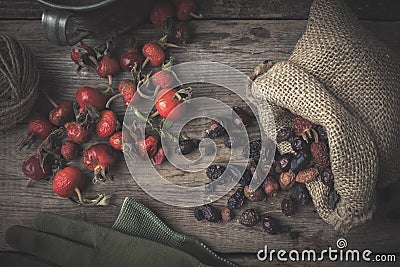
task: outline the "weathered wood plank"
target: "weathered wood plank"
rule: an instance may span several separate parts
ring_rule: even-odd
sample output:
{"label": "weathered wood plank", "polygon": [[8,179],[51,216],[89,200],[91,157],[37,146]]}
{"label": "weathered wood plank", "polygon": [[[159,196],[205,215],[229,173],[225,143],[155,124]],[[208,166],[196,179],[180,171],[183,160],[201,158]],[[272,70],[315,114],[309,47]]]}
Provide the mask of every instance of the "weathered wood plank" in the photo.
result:
{"label": "weathered wood plank", "polygon": [[[284,0],[279,1],[273,0],[252,0],[248,1],[232,0],[203,0],[198,1],[199,7],[199,11],[204,14],[205,19],[307,19],[312,0],[304,0],[300,1]],[[360,19],[377,20],[396,20],[400,19],[400,3],[395,0],[345,0]],[[32,0],[0,0],[0,19],[40,19],[42,8],[38,2]]]}
{"label": "weathered wood plank", "polygon": [[[154,200],[143,192],[132,179],[121,157],[114,169],[115,181],[106,185],[90,185],[84,193],[89,196],[98,193],[116,193],[115,206],[103,208],[82,208],[54,195],[49,184],[39,183],[25,190],[26,180],[21,173],[20,166],[24,158],[34,153],[34,148],[21,152],[16,151],[15,144],[25,133],[26,125],[21,124],[14,130],[0,137],[0,236],[4,235],[5,229],[14,224],[31,224],[34,214],[41,211],[52,211],[74,218],[83,219],[106,226],[111,226],[116,217],[124,197],[132,196],[145,204],[176,230],[196,237],[208,244],[218,252],[229,253],[255,253],[266,244],[275,249],[297,249],[310,248],[321,249],[334,245],[339,235],[320,219],[311,206],[302,208],[297,215],[289,218],[276,214],[277,218],[301,232],[301,237],[293,242],[286,236],[272,236],[262,233],[260,226],[248,229],[235,222],[227,224],[214,224],[195,221],[190,209],[177,208],[171,207]],[[280,60],[287,58],[306,25],[306,21],[197,21],[195,24],[197,33],[193,43],[171,52],[179,63],[194,60],[207,60],[225,63],[246,73],[265,58]],[[101,80],[92,72],[80,78],[76,77],[74,71],[75,67],[69,58],[69,48],[55,46],[49,43],[42,37],[39,21],[2,21],[0,25],[0,30],[14,35],[27,45],[37,56],[41,72],[41,86],[47,90],[58,100],[71,99],[76,89],[81,86],[98,84]],[[368,248],[376,252],[399,252],[400,242],[400,234],[399,223],[390,219],[387,215],[392,209],[396,209],[400,197],[398,193],[390,202],[381,202],[374,220],[358,228],[346,237],[351,248]],[[375,23],[367,22],[363,23],[383,41],[399,53],[400,51],[399,22],[383,22]],[[225,90],[209,85],[195,87],[195,95],[212,95],[230,105],[240,102]],[[186,174],[182,177],[180,172],[166,164],[160,168],[160,172],[183,184],[206,179],[205,174]],[[133,32],[117,45],[121,48],[125,48],[132,34],[141,41],[154,39],[158,32],[152,26],[146,25],[139,30]],[[255,204],[247,204],[245,208],[252,206],[262,211],[279,208],[279,197]],[[217,160],[221,162],[226,160],[226,149],[222,149],[223,144],[219,142],[219,155]],[[204,129],[200,121],[189,133],[198,134]],[[242,265],[255,266],[258,262],[244,260],[236,258]],[[45,101],[39,101],[37,110],[46,110]],[[224,207],[227,197],[223,197],[215,206]],[[130,76],[126,73],[115,77],[116,81]],[[9,249],[2,239],[0,249]],[[124,109],[122,104],[118,109],[120,115],[123,115]]]}

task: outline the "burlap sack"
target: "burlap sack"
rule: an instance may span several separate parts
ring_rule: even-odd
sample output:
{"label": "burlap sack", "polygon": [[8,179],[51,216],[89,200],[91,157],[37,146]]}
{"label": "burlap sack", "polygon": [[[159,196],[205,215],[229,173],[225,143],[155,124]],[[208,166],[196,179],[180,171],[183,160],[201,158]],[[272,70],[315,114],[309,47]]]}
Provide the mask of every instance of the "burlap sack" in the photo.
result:
{"label": "burlap sack", "polygon": [[[328,188],[319,179],[307,185],[318,213],[326,221],[342,232],[346,232],[351,228],[370,219],[375,209],[375,186],[385,186],[398,179],[400,171],[400,63],[397,57],[360,26],[355,17],[341,0],[315,0],[312,6],[306,31],[299,41],[288,61],[278,63],[255,79],[258,88],[252,88],[252,94],[261,104],[266,101],[271,104],[276,115],[277,127],[287,124],[288,118],[291,114],[288,110],[326,128],[329,139],[331,165],[334,176],[334,185],[341,198],[335,210],[331,210],[327,204]],[[286,122],[282,122],[281,118],[285,118]],[[265,120],[264,128],[268,127]]]}

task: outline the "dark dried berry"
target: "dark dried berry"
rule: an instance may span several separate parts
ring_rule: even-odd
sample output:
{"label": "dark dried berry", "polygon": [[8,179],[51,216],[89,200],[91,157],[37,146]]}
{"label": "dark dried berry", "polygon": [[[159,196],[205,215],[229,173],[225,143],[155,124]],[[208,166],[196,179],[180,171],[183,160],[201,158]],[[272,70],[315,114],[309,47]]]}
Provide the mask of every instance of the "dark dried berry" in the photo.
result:
{"label": "dark dried berry", "polygon": [[328,195],[328,207],[331,209],[335,209],[338,202],[339,202],[340,198],[340,196],[336,190],[332,188],[329,192]]}
{"label": "dark dried berry", "polygon": [[215,208],[209,205],[203,205],[201,209],[205,219],[210,222],[220,222],[222,218],[221,217],[221,213]]}
{"label": "dark dried berry", "polygon": [[302,184],[297,184],[294,192],[291,197],[297,204],[304,206],[310,203],[311,201],[311,197],[306,187]]}
{"label": "dark dried berry", "polygon": [[251,116],[248,112],[241,108],[237,106],[233,106],[233,111],[237,114],[239,118],[238,118],[235,116],[233,116],[233,121],[234,125],[239,126],[240,126],[243,124],[244,126],[248,126],[251,122]]}
{"label": "dark dried berry", "polygon": [[279,182],[280,188],[284,191],[288,190],[294,185],[295,181],[295,174],[291,171],[287,172],[285,172],[280,174],[279,178]]}
{"label": "dark dried berry", "polygon": [[176,150],[177,153],[184,155],[186,155],[190,153],[195,149],[198,148],[199,142],[199,140],[195,139],[184,139],[186,140],[181,140],[179,141],[179,145]]}
{"label": "dark dried berry", "polygon": [[315,127],[315,129],[318,134],[318,140],[323,141],[328,141],[328,136],[326,131],[323,126],[319,125]]}
{"label": "dark dried berry", "polygon": [[240,166],[232,164],[231,164],[227,166],[229,167],[228,168],[229,173],[236,181],[239,176],[240,178],[238,182],[238,183],[244,187],[245,186],[250,184],[252,176],[250,172],[246,169]]}
{"label": "dark dried berry", "polygon": [[235,216],[233,210],[230,210],[232,209],[226,207],[226,209],[225,207],[223,211],[222,209],[221,215],[222,219],[224,222],[228,222],[232,220]]}
{"label": "dark dried berry", "polygon": [[280,142],[288,141],[292,136],[292,131],[290,127],[284,127],[278,130],[276,139],[277,143],[282,143]]}
{"label": "dark dried berry", "polygon": [[263,230],[269,234],[273,235],[277,234],[281,231],[279,222],[275,219],[274,218],[269,216],[265,216],[262,220],[262,224]]}
{"label": "dark dried berry", "polygon": [[291,163],[293,156],[293,154],[289,153],[285,153],[285,154],[281,156],[276,160],[275,171],[276,173],[280,173],[289,171],[290,167],[291,167]]}
{"label": "dark dried berry", "polygon": [[295,211],[295,204],[293,200],[291,198],[287,197],[283,199],[281,205],[281,210],[284,215],[289,216],[293,215]]}
{"label": "dark dried berry", "polygon": [[257,161],[260,159],[260,154],[262,146],[262,141],[260,140],[254,140],[256,141],[252,141],[247,145],[246,146],[243,151],[243,156],[248,156],[248,157]]}
{"label": "dark dried berry", "polygon": [[272,195],[280,190],[280,186],[278,181],[272,176],[267,176],[263,184],[263,186],[264,192],[268,195],[266,196]]}
{"label": "dark dried berry", "polygon": [[185,22],[179,22],[175,24],[172,31],[172,36],[175,42],[179,44],[187,44],[191,42],[193,37],[193,28],[189,23]]}
{"label": "dark dried berry", "polygon": [[242,145],[243,145],[243,140],[236,136],[232,136],[226,135],[224,137],[224,143],[225,147],[230,148],[236,148]]}
{"label": "dark dried berry", "polygon": [[303,138],[296,136],[294,137],[293,138],[291,144],[292,149],[296,152],[307,151],[310,149],[310,146]]}
{"label": "dark dried berry", "polygon": [[200,221],[204,219],[204,215],[201,208],[197,207],[195,208],[194,209],[194,215],[197,220]]}
{"label": "dark dried berry", "polygon": [[291,162],[291,165],[290,170],[295,173],[297,173],[302,170],[306,168],[309,165],[311,156],[307,153],[303,152],[300,152],[294,156]]}
{"label": "dark dried berry", "polygon": [[251,227],[256,225],[259,221],[260,219],[259,215],[257,211],[253,209],[248,209],[244,211],[239,218],[239,223],[247,227]]}
{"label": "dark dried berry", "polygon": [[304,135],[304,134],[312,129],[313,125],[313,123],[306,119],[299,116],[296,116],[292,124],[292,128],[295,135],[300,136]]}
{"label": "dark dried berry", "polygon": [[323,169],[321,173],[320,172],[321,177],[321,181],[327,186],[330,188],[333,188],[334,184],[334,177],[331,168],[328,167],[328,168]]}
{"label": "dark dried berry", "polygon": [[245,199],[244,190],[243,188],[238,188],[235,193],[231,196],[229,198],[227,202],[227,206],[231,209],[239,209],[243,204]]}
{"label": "dark dried berry", "polygon": [[206,136],[213,139],[214,138],[216,138],[226,134],[226,130],[225,129],[221,124],[214,120],[213,120],[209,123],[208,128],[205,133],[206,133]]}
{"label": "dark dried berry", "polygon": [[211,165],[207,168],[206,173],[207,177],[212,180],[217,180],[221,175],[222,177],[223,172],[225,171],[225,167],[218,165]]}
{"label": "dark dried berry", "polygon": [[295,231],[291,232],[289,234],[290,239],[294,240],[298,238],[300,235],[300,233]]}
{"label": "dark dried berry", "polygon": [[291,232],[291,227],[287,225],[283,225],[281,228],[281,233],[283,234],[287,234]]}
{"label": "dark dried berry", "polygon": [[247,199],[253,202],[263,201],[265,198],[266,197],[264,191],[261,187],[257,188],[255,191],[251,191],[249,190],[249,186],[245,186],[244,191],[244,193]]}

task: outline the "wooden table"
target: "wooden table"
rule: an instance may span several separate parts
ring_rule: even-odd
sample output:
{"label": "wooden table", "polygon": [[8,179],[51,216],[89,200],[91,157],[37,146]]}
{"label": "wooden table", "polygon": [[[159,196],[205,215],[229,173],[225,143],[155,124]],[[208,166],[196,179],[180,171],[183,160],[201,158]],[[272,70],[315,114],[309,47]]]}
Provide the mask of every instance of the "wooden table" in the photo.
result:
{"label": "wooden table", "polygon": [[[34,153],[35,146],[28,150],[17,151],[16,144],[26,134],[26,123],[21,123],[13,130],[0,136],[0,250],[10,250],[3,240],[5,229],[16,224],[30,225],[35,214],[42,211],[56,212],[71,218],[82,219],[105,226],[111,226],[118,213],[124,197],[132,196],[152,209],[160,218],[177,231],[193,236],[204,242],[221,255],[243,266],[258,266],[266,264],[258,262],[254,254],[266,244],[272,249],[311,249],[322,250],[330,246],[335,247],[336,241],[341,236],[319,218],[312,205],[300,209],[297,215],[289,218],[279,215],[275,216],[301,234],[297,240],[292,240],[286,235],[269,235],[262,232],[260,226],[247,229],[236,222],[217,224],[196,221],[191,209],[171,207],[156,201],[141,190],[132,178],[121,156],[117,165],[112,169],[116,180],[104,186],[100,184],[90,185],[84,193],[88,196],[103,192],[115,194],[114,206],[93,208],[80,207],[65,199],[61,199],[54,194],[49,183],[39,182],[25,189],[26,180],[21,171],[21,163],[28,156]],[[293,1],[289,0],[275,1],[205,0],[200,3],[201,12],[205,15],[205,19],[193,21],[196,31],[193,43],[171,51],[177,63],[195,60],[218,61],[249,74],[254,67],[265,59],[282,60],[287,59],[304,30],[311,0]],[[41,74],[40,86],[58,101],[72,98],[76,89],[81,86],[98,84],[104,82],[94,73],[88,73],[79,78],[75,74],[76,65],[69,59],[70,48],[53,45],[43,37],[40,22],[41,8],[35,1],[23,0],[6,1],[0,0],[0,31],[14,35],[36,55]],[[350,248],[369,249],[376,253],[397,253],[397,262],[400,254],[399,195],[400,187],[398,182],[379,196],[378,209],[373,220],[355,229],[346,236]],[[400,3],[396,0],[347,0],[350,6],[362,20],[362,24],[393,50],[400,53]],[[118,50],[126,49],[130,37],[134,36],[140,41],[156,39],[162,33],[148,23],[117,40]],[[206,180],[205,174],[184,174],[165,163],[159,171],[180,184],[191,184],[195,181]],[[195,96],[214,96],[229,105],[241,103],[224,89],[207,86],[195,86]],[[244,207],[254,207],[263,211],[279,208],[281,196],[269,199],[265,202],[248,204]],[[33,112],[44,112],[51,107],[42,96]],[[227,150],[220,141],[217,162],[225,162]],[[196,136],[204,128],[204,123],[198,123],[187,135]],[[113,106],[121,117],[124,113],[124,106],[120,103]],[[280,266],[308,266],[309,263],[279,263]],[[219,208],[225,205],[227,196],[214,204]],[[115,77],[116,82],[130,76],[125,73]],[[335,264],[326,261],[317,265],[330,266]],[[92,44],[100,44],[102,40],[87,40]]]}

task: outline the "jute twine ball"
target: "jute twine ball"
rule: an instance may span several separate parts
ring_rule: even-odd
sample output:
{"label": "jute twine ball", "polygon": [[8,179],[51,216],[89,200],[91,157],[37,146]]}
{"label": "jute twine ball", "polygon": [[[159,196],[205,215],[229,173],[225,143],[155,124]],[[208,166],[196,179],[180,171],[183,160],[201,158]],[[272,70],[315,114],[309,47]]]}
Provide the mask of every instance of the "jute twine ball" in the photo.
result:
{"label": "jute twine ball", "polygon": [[39,81],[39,72],[33,56],[20,42],[5,34],[0,33],[0,134],[16,125],[15,124],[23,120],[31,110],[39,93],[38,85]]}

